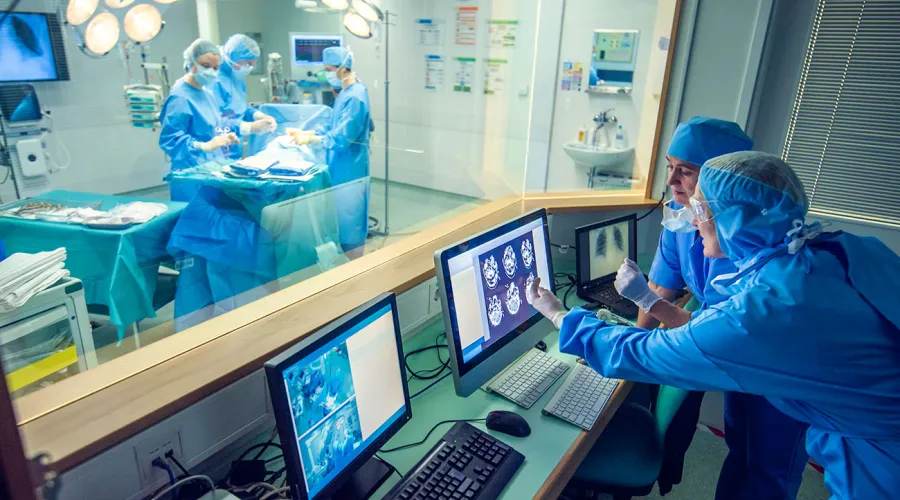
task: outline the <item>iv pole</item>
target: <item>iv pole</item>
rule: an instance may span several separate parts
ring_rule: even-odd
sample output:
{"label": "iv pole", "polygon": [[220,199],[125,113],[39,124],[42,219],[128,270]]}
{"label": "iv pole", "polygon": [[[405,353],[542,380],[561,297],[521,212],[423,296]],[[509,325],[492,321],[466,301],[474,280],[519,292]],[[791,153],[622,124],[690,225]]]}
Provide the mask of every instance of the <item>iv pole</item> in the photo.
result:
{"label": "iv pole", "polygon": [[384,81],[385,95],[385,124],[384,147],[385,151],[384,156],[385,167],[384,190],[384,223],[381,231],[371,230],[370,234],[386,237],[390,234],[389,217],[389,181],[390,177],[389,173],[390,169],[390,136],[389,132],[390,126],[390,78],[389,63],[390,43],[389,38],[390,24],[390,17],[396,15],[386,10],[383,14],[384,35],[385,47],[385,77]]}

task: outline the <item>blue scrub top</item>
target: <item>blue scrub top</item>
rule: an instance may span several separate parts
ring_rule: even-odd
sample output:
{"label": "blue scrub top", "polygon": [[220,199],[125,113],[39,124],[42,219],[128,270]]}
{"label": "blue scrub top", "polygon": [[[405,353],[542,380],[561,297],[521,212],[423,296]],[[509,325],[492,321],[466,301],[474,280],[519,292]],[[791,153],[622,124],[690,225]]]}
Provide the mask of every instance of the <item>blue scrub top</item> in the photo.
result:
{"label": "blue scrub top", "polygon": [[663,228],[656,254],[649,275],[649,280],[658,285],[675,290],[687,287],[702,306],[700,309],[722,302],[728,298],[715,290],[709,283],[718,275],[738,272],[733,263],[728,258],[708,258],[703,255],[703,242],[699,232],[674,232]]}
{"label": "blue scrub top", "polygon": [[249,107],[249,103],[247,93],[247,87],[245,78],[235,73],[231,66],[226,63],[221,65],[218,79],[212,86],[212,92],[216,96],[220,103],[223,116],[227,118],[235,118],[245,121],[253,121],[253,115],[256,110]]}
{"label": "blue scrub top", "polygon": [[576,307],[564,318],[560,333],[560,351],[581,356],[601,375],[639,382],[674,385],[689,390],[723,390],[762,395],[785,414],[811,425],[807,438],[808,453],[825,468],[825,482],[836,499],[893,498],[900,489],[900,373],[900,315],[896,309],[900,263],[897,256],[877,240],[845,234],[833,239],[832,247],[805,248],[795,255],[779,254],[736,282],[730,298],[697,314],[691,322],[679,328],[647,330],[607,324],[588,311]]}

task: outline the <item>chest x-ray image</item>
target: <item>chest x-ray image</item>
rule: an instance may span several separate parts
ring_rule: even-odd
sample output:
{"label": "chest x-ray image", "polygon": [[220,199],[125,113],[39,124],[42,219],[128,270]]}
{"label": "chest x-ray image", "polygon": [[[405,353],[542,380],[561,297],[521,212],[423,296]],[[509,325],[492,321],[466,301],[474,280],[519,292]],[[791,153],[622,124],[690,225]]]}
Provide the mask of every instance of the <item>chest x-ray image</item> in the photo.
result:
{"label": "chest x-ray image", "polygon": [[594,280],[610,274],[615,274],[628,255],[628,222],[624,221],[620,223],[596,229],[589,233],[589,239],[591,255],[590,266],[590,279]]}

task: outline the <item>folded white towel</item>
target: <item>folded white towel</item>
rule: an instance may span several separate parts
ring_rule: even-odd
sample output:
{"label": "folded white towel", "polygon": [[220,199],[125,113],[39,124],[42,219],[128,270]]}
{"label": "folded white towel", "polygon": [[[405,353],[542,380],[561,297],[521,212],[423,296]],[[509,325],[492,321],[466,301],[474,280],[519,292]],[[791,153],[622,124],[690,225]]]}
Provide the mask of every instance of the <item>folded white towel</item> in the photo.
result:
{"label": "folded white towel", "polygon": [[37,270],[46,269],[58,263],[66,261],[66,252],[65,248],[60,248],[50,252],[42,252],[34,254],[19,253],[15,253],[9,256],[0,263],[0,287],[3,287],[24,274]]}
{"label": "folded white towel", "polygon": [[48,288],[64,278],[69,276],[69,271],[64,269],[54,269],[45,272],[13,292],[1,298],[0,299],[0,312],[9,312],[25,304],[31,298],[38,293]]}
{"label": "folded white towel", "polygon": [[42,266],[34,269],[22,274],[15,279],[1,286],[0,287],[0,298],[4,297],[29,283],[49,271],[56,271],[61,270],[65,267],[63,262],[58,262],[48,266]]}

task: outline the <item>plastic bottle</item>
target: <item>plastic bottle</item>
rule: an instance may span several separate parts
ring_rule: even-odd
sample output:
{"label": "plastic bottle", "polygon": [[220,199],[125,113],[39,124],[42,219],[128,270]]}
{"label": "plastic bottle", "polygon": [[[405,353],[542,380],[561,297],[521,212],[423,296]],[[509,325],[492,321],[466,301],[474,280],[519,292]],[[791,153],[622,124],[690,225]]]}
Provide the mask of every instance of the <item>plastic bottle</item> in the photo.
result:
{"label": "plastic bottle", "polygon": [[586,128],[583,126],[579,129],[578,134],[578,142],[582,144],[586,144]]}
{"label": "plastic bottle", "polygon": [[624,150],[626,147],[624,133],[624,128],[620,123],[617,127],[615,142],[615,148],[619,150]]}

